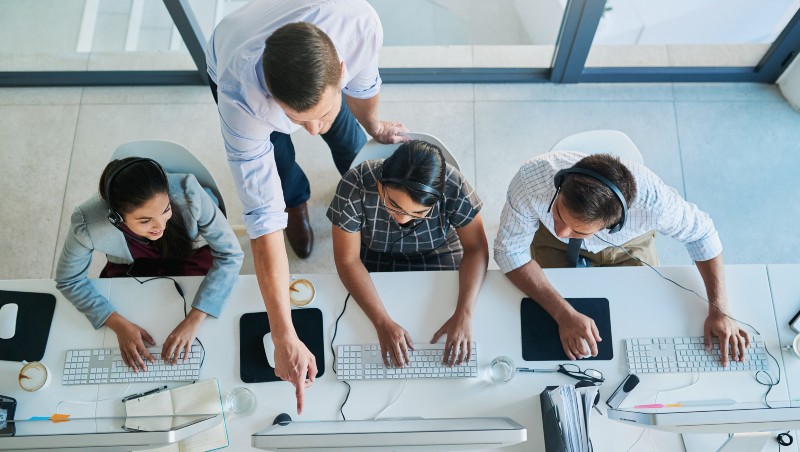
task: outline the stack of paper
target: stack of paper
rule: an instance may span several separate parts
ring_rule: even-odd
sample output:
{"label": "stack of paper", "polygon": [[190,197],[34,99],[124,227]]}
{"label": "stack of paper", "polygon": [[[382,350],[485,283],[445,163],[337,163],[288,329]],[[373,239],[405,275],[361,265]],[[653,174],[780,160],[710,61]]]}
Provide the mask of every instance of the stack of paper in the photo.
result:
{"label": "stack of paper", "polygon": [[561,428],[563,443],[568,452],[589,452],[593,450],[589,435],[590,429],[590,418],[594,400],[599,388],[595,386],[582,387],[576,389],[574,385],[561,385],[549,391]]}

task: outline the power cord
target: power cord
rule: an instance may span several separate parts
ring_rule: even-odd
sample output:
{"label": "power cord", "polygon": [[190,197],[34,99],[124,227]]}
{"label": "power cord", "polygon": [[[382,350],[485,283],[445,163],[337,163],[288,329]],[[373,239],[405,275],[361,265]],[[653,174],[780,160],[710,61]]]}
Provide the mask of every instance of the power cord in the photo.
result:
{"label": "power cord", "polygon": [[[761,334],[754,326],[746,322],[740,320],[720,310],[717,306],[712,304],[704,297],[699,294],[695,291],[684,286],[671,279],[664,276],[654,267],[648,263],[631,254],[621,246],[615,244],[605,240],[595,234],[596,238],[622,251],[630,257],[647,266],[663,279],[668,281],[680,288],[693,294],[698,298],[724,315],[735,322],[745,325],[751,329],[755,334],[760,336]],[[767,399],[768,395],[774,386],[780,384],[781,378],[781,370],[779,362],[772,354],[765,346],[765,351],[776,364],[777,372],[777,379],[773,379],[772,375],[768,371],[758,370],[755,375],[755,380],[760,384],[768,387],[763,397],[764,404],[769,408],[773,408]],[[767,381],[760,380],[762,375],[766,376]]]}
{"label": "power cord", "polygon": [[[172,281],[175,289],[182,299],[183,301],[183,306],[184,320],[188,315],[187,301],[182,289],[178,283],[173,277],[165,276],[157,276],[142,280],[139,279],[131,273],[135,262],[128,267],[126,275],[132,278],[141,285],[143,285],[154,280],[163,279]],[[201,347],[202,352],[201,356],[200,367],[202,368],[205,356],[205,347],[201,340],[196,335],[195,339]]]}
{"label": "power cord", "polygon": [[[335,351],[333,346],[338,330],[338,325],[340,320],[344,314],[347,307],[347,303],[351,296],[349,292],[344,300],[344,304],[341,312],[336,319],[333,333],[330,344],[330,348],[333,356],[332,363],[332,370],[334,374],[337,374],[336,369],[336,365],[337,355]],[[348,387],[347,392],[345,398],[340,407],[340,413],[343,420],[347,420],[343,412],[343,409],[349,398],[351,391],[351,386],[347,381],[341,380]]]}
{"label": "power cord", "polygon": [[101,402],[103,402],[120,399],[120,398],[125,396],[125,395],[131,387],[133,383],[129,383],[128,385],[122,393],[118,395],[113,397],[109,397],[92,401],[81,401],[63,400],[58,402],[55,412],[55,414],[59,414],[60,409],[62,404],[95,404]]}

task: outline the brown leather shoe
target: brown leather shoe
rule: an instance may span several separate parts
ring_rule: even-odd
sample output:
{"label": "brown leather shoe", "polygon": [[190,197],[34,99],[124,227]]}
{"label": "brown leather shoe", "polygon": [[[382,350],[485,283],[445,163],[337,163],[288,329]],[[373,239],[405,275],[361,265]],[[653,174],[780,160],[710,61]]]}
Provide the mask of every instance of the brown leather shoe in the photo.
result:
{"label": "brown leather shoe", "polygon": [[291,247],[298,257],[304,259],[310,256],[313,248],[313,231],[310,224],[307,207],[307,203],[304,203],[299,206],[292,208],[285,208],[288,215],[288,224],[285,232]]}

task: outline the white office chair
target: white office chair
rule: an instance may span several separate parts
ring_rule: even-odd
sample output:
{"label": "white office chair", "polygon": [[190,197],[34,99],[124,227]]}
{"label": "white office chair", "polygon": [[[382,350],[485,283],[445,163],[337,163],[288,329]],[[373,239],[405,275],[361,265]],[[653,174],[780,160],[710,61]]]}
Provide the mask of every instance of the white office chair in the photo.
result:
{"label": "white office chair", "polygon": [[[402,143],[390,144],[382,144],[371,138],[366,145],[359,152],[351,165],[352,168],[367,160],[380,159],[384,159],[390,156]],[[407,133],[406,135],[411,139],[422,140],[435,145],[440,148],[447,163],[460,170],[460,167],[457,160],[445,145],[437,138],[431,135],[423,133]]]}
{"label": "white office chair", "polygon": [[193,174],[201,186],[211,191],[218,200],[220,210],[227,216],[223,199],[214,178],[204,165],[189,151],[183,146],[174,142],[159,140],[138,140],[122,144],[113,152],[111,160],[133,157],[140,157],[149,158],[158,162],[167,172]]}
{"label": "white office chair", "polygon": [[589,154],[605,153],[614,155],[626,160],[638,163],[643,165],[643,159],[641,153],[633,142],[625,133],[614,130],[592,130],[578,133],[568,136],[555,144],[550,151],[564,150],[562,151],[574,151]]}

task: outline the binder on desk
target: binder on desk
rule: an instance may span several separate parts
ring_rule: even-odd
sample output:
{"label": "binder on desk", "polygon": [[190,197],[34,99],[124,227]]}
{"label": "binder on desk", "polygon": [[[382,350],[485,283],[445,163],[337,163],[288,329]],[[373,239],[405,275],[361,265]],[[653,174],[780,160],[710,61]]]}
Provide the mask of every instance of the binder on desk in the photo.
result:
{"label": "binder on desk", "polygon": [[541,409],[546,452],[592,452],[593,448],[590,437],[590,417],[595,398],[599,389],[595,386],[587,386],[577,389],[572,385],[562,385],[560,386],[548,386],[540,395]]}

